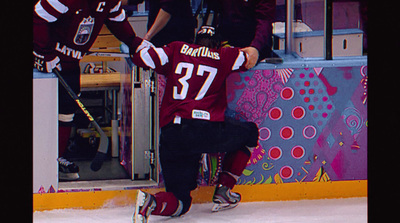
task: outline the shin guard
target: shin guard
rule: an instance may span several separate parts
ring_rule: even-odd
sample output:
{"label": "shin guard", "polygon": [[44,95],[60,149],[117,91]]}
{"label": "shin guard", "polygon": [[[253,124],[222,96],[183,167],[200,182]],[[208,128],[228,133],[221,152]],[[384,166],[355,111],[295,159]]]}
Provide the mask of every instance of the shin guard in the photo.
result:
{"label": "shin guard", "polygon": [[182,211],[183,207],[182,202],[175,197],[173,193],[169,192],[160,192],[154,195],[156,202],[156,208],[152,211],[151,215],[171,216],[175,217],[180,215]]}
{"label": "shin guard", "polygon": [[59,134],[59,144],[58,142],[59,150],[59,157],[63,157],[65,154],[66,148],[70,137],[71,131],[71,127],[69,126],[59,126],[58,132]]}
{"label": "shin guard", "polygon": [[244,150],[239,150],[235,152],[231,152],[226,154],[224,158],[222,169],[222,173],[220,173],[218,181],[218,184],[223,184],[221,185],[226,186],[232,189],[236,183],[238,178],[241,176],[243,171],[247,165],[247,163],[249,160],[251,155],[250,151],[246,148],[242,149]]}

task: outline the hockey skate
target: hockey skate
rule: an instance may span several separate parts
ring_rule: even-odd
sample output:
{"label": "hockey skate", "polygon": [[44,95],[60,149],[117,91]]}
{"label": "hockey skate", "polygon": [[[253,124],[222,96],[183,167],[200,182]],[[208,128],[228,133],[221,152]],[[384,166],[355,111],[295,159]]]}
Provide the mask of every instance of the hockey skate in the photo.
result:
{"label": "hockey skate", "polygon": [[155,208],[156,206],[156,202],[154,196],[148,193],[138,190],[137,198],[136,200],[135,213],[133,217],[133,222],[136,223],[147,223],[149,217],[151,213]]}
{"label": "hockey skate", "polygon": [[223,210],[231,209],[237,206],[239,203],[241,199],[241,195],[238,193],[233,192],[227,187],[220,184],[216,187],[213,198],[213,202],[214,204],[212,208],[212,212],[217,212]]}
{"label": "hockey skate", "polygon": [[79,178],[79,167],[72,162],[62,157],[61,157],[57,159],[57,160],[59,164],[59,179],[62,180],[68,181],[73,180],[78,180]]}

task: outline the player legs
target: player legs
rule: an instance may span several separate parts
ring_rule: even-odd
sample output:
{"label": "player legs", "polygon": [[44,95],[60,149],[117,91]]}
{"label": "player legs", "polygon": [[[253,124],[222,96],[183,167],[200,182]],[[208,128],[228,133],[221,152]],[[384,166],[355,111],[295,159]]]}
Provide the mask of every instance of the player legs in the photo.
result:
{"label": "player legs", "polygon": [[[238,144],[243,146],[233,151],[228,151],[225,156],[222,165],[222,171],[219,176],[218,184],[222,184],[222,185],[232,189],[241,175],[246,166],[251,156],[252,149],[257,146],[259,134],[257,124],[250,122],[241,122],[231,119],[227,119],[225,128],[229,129],[228,134],[237,135],[241,142],[235,142]],[[233,146],[232,144],[227,146]]]}
{"label": "player legs", "polygon": [[150,213],[154,215],[173,216],[179,216],[184,214],[190,210],[192,199],[189,193],[197,187],[197,179],[200,165],[201,153],[227,152],[223,162],[223,171],[220,176],[214,197],[219,199],[220,203],[227,203],[230,208],[236,206],[240,200],[240,194],[231,192],[237,180],[244,170],[251,155],[251,148],[256,147],[258,142],[258,129],[256,124],[249,122],[241,122],[234,120],[228,120],[224,122],[211,122],[199,120],[182,120],[182,124],[175,124],[171,123],[161,129],[160,144],[160,157],[162,172],[166,189],[166,192],[161,192],[155,195],[144,193],[141,200],[137,199],[137,211],[135,211],[135,219],[142,219],[138,222],[147,222]]}
{"label": "player legs", "polygon": [[[74,114],[78,107],[77,106],[75,101],[70,97],[68,93],[60,83],[59,85],[59,126],[59,156],[58,160],[59,164],[59,178],[62,180],[74,180],[79,179],[79,167],[66,159],[65,160],[66,150],[70,136],[73,123]],[[79,64],[62,63],[62,69],[61,74],[66,81],[75,92],[80,92],[80,71]]]}
{"label": "player legs", "polygon": [[154,195],[148,193],[139,192],[138,195],[136,209],[134,219],[138,222],[147,222],[149,215],[173,216],[174,217],[180,216],[189,211],[192,202],[191,191],[197,188],[197,178],[200,165],[201,153],[191,153],[189,148],[177,146],[173,142],[179,141],[179,135],[175,134],[168,134],[168,137],[165,137],[165,133],[176,133],[176,130],[182,127],[179,125],[169,125],[161,128],[160,145],[160,158],[162,173],[166,190],[166,192],[160,192]]}
{"label": "player legs", "polygon": [[[175,213],[175,216],[179,216],[184,214],[189,211],[192,202],[192,198],[190,194],[191,191],[197,188],[197,181],[198,173],[200,165],[201,154],[195,154],[187,153],[191,149],[182,147],[178,148],[171,148],[166,145],[162,139],[160,145],[160,159],[163,177],[165,185],[166,191],[172,194],[181,203],[182,207],[177,207],[176,210],[181,209],[180,213]],[[170,140],[175,140],[173,139],[167,139]]]}
{"label": "player legs", "polygon": [[163,143],[161,139],[160,146],[160,159],[162,171],[166,192],[159,192],[154,195],[139,191],[136,204],[136,209],[134,217],[135,222],[147,222],[150,215],[155,215],[177,217],[182,215],[189,211],[193,199],[189,193],[197,187],[197,179],[201,154],[186,154],[183,152],[176,152],[181,149],[171,149]]}
{"label": "player legs", "polygon": [[221,184],[231,189],[236,185],[237,179],[241,176],[243,171],[247,165],[247,161],[248,162],[252,153],[245,147],[235,152],[228,152],[225,156],[222,165],[222,171],[219,175],[218,184]]}

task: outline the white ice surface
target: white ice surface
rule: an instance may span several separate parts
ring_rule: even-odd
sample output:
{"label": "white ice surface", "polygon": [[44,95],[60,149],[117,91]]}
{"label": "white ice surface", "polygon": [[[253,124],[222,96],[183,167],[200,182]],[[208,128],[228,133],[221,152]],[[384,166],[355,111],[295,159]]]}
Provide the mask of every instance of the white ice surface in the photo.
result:
{"label": "white ice surface", "polygon": [[[269,202],[254,202],[242,203],[236,208],[215,213],[211,213],[212,204],[196,204],[192,205],[191,210],[184,216],[179,218],[175,218],[156,216],[150,216],[149,222],[188,223],[212,222],[215,223],[243,223],[247,222],[256,223],[267,223],[271,222],[290,223],[294,222],[317,223],[341,222],[362,223],[367,222],[367,197],[362,198],[332,199],[310,200]],[[132,215],[134,211],[134,206],[125,207],[105,208],[92,210],[70,209],[62,209],[39,212],[34,212],[33,217],[33,222],[38,223],[48,223],[52,222],[63,223],[127,223],[132,222]]]}

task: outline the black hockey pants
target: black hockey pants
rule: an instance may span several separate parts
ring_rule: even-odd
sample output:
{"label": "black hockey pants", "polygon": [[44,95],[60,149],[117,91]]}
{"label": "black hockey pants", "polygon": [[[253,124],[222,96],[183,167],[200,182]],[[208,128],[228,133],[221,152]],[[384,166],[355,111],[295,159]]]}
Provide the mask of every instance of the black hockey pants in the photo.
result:
{"label": "black hockey pants", "polygon": [[160,144],[160,157],[162,172],[167,192],[172,192],[183,204],[183,210],[181,214],[186,213],[190,208],[192,199],[189,193],[197,187],[197,179],[199,171],[199,166],[202,153],[210,153],[223,152],[232,153],[243,149],[247,151],[246,147],[256,147],[258,139],[258,128],[256,124],[251,122],[240,122],[232,119],[228,119],[223,122],[213,122],[202,120],[182,119],[180,124],[175,124],[172,122],[165,126],[161,129]]}

